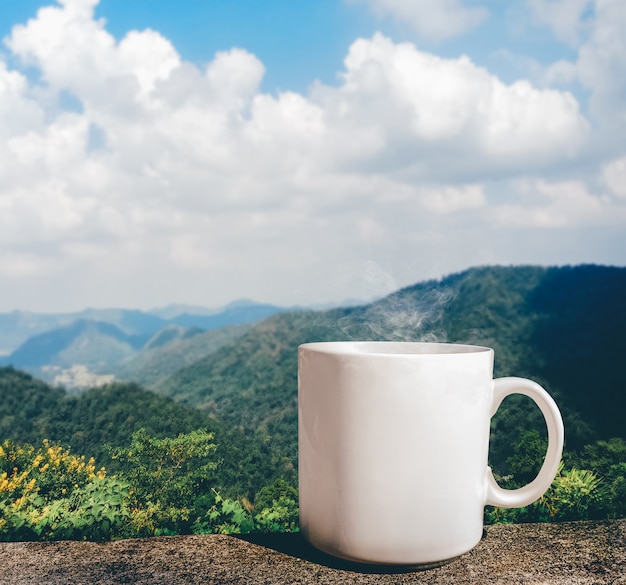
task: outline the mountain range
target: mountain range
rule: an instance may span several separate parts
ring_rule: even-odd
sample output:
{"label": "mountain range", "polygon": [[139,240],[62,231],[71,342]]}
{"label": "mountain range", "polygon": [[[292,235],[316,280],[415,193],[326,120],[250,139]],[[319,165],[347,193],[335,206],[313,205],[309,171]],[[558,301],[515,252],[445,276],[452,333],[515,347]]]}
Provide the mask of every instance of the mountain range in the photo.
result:
{"label": "mountain range", "polygon": [[[40,314],[17,311],[0,315],[0,344],[5,354],[0,357],[0,365],[11,365],[29,372],[47,381],[61,383],[70,388],[83,388],[108,382],[119,377],[148,382],[163,371],[163,364],[168,364],[172,372],[207,353],[213,348],[232,339],[249,324],[288,309],[241,299],[217,310],[179,305],[147,312],[122,309],[89,309],[77,313],[57,314]],[[169,359],[162,360],[156,372],[149,366],[164,353],[154,350],[167,343],[171,344]],[[182,342],[198,335],[192,344]],[[173,360],[174,353],[180,358],[180,362]]]}
{"label": "mountain range", "polygon": [[[111,380],[139,381],[149,390],[199,412],[269,448],[282,469],[294,469],[297,464],[297,345],[310,341],[339,340],[392,340],[457,342],[489,346],[495,349],[495,376],[525,376],[542,384],[555,398],[564,415],[567,449],[574,451],[599,440],[626,436],[626,372],[621,361],[626,352],[626,268],[581,265],[558,267],[520,266],[484,266],[406,287],[386,297],[363,305],[321,310],[277,310],[262,320],[205,330],[188,322],[176,323],[176,315],[126,315],[117,312],[115,324],[82,319],[50,332],[59,342],[56,346],[43,334],[26,341],[13,355],[41,370],[68,364],[79,355],[88,363],[89,352],[76,340],[92,340],[101,364],[94,359],[88,365],[108,382],[101,392],[109,392]],[[491,465],[503,475],[514,445],[523,432],[534,429],[545,436],[545,425],[537,408],[525,397],[507,397],[492,422]],[[149,323],[151,319],[160,322],[150,335],[133,323]],[[97,388],[88,392],[96,403]]]}

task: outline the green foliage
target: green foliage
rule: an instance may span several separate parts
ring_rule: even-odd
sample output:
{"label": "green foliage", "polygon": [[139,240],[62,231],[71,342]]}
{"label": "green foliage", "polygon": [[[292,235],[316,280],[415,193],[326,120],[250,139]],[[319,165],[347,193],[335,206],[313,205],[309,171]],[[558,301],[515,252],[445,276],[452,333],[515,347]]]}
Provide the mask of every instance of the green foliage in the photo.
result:
{"label": "green foliage", "polygon": [[120,475],[130,486],[130,505],[133,515],[126,535],[145,536],[194,532],[207,533],[245,533],[255,531],[294,531],[298,525],[297,491],[290,484],[278,478],[272,486],[260,491],[263,508],[255,508],[247,498],[226,498],[213,487],[219,462],[215,458],[217,447],[213,442],[213,434],[198,430],[172,438],[158,439],[141,430],[133,434],[130,446],[114,450],[114,458],[125,462]]}
{"label": "green foliage", "polygon": [[295,532],[299,530],[298,522],[299,516],[297,501],[285,496],[281,496],[270,505],[258,511],[246,500],[233,500],[224,498],[215,490],[213,504],[203,516],[198,518],[193,527],[195,533],[243,534],[254,532]]}
{"label": "green foliage", "polygon": [[130,513],[127,506],[128,484],[115,478],[107,477],[104,468],[96,471],[94,461],[73,455],[67,450],[46,441],[37,449],[31,445],[18,445],[6,440],[0,448],[0,540],[44,540],[75,539],[106,540],[122,533],[123,526],[130,520]]}
{"label": "green foliage", "polygon": [[151,436],[160,438],[171,437],[201,429],[213,433],[220,448],[219,457],[222,461],[217,475],[213,475],[215,487],[229,497],[245,496],[251,499],[258,490],[278,477],[285,477],[295,484],[295,471],[293,463],[276,453],[274,442],[264,440],[250,432],[246,434],[236,427],[227,427],[195,408],[178,403],[170,398],[159,396],[134,384],[115,384],[90,390],[78,396],[67,396],[62,390],[48,386],[26,374],[10,368],[0,368],[0,438],[8,438],[21,443],[38,443],[45,437],[56,443],[71,447],[73,451],[94,457],[112,473],[122,470],[123,461],[111,458],[111,450],[128,445],[133,434],[143,427]]}
{"label": "green foliage", "polygon": [[536,430],[524,431],[514,445],[514,454],[507,461],[509,472],[520,486],[528,483],[536,477],[546,454],[547,448],[547,440]]}
{"label": "green foliage", "polygon": [[613,438],[607,441],[598,441],[594,444],[586,445],[579,455],[571,454],[570,457],[577,465],[591,469],[600,477],[605,487],[605,491],[602,503],[602,510],[607,517],[626,517],[626,441],[621,438]]}
{"label": "green foliage", "polygon": [[617,463],[626,462],[626,439],[615,437],[607,441],[601,440],[589,445],[585,445],[579,454],[569,454],[572,461],[579,466],[594,469],[601,476],[606,477],[610,475],[612,467]]}
{"label": "green foliage", "polygon": [[113,450],[113,458],[125,461],[121,474],[134,486],[133,493],[138,500],[157,502],[167,505],[173,503],[184,504],[189,502],[197,492],[211,477],[213,472],[217,467],[217,462],[212,458],[217,446],[212,442],[215,435],[198,429],[187,434],[180,434],[176,437],[160,439],[149,435],[143,428],[133,434],[130,446]]}
{"label": "green foliage", "polygon": [[278,498],[258,512],[246,498],[226,498],[210,486],[211,476],[217,467],[212,433],[197,431],[171,438],[158,439],[141,430],[134,434],[130,446],[115,450],[115,457],[125,460],[128,466],[119,476],[109,477],[104,468],[96,469],[94,461],[73,455],[69,451],[45,441],[38,449],[29,444],[17,445],[7,440],[0,448],[0,540],[108,540],[112,538],[169,535],[185,533],[246,533],[256,531],[293,531],[298,529],[298,510],[296,501],[284,494],[294,495],[294,490],[285,482],[277,482],[273,489],[265,492]]}
{"label": "green foliage", "polygon": [[255,518],[256,529],[261,532],[293,532],[299,529],[298,489],[280,477],[272,483],[264,487],[256,494],[254,502],[255,509],[259,511]]}
{"label": "green foliage", "polygon": [[123,462],[122,470],[119,475],[128,482],[131,487],[130,493],[133,516],[131,531],[138,535],[190,532],[190,514],[194,501],[198,494],[208,490],[218,464],[213,455],[217,447],[213,442],[213,434],[200,430],[170,438],[159,439],[148,434],[145,430],[141,429],[133,434],[130,446],[113,450],[113,458]]}
{"label": "green foliage", "polygon": [[607,495],[604,502],[608,517],[619,518],[626,517],[626,462],[621,462],[611,466],[605,480],[607,487],[606,491]]}
{"label": "green foliage", "polygon": [[550,520],[586,520],[597,515],[602,497],[601,481],[592,471],[573,468],[568,470],[563,470],[562,464],[558,473],[550,488],[539,501],[538,506],[544,508],[547,512]]}
{"label": "green foliage", "polygon": [[274,499],[271,505],[263,508],[254,518],[256,531],[263,532],[295,532],[299,530],[299,509],[297,499],[282,495],[278,499]]}
{"label": "green foliage", "polygon": [[[68,539],[107,540],[112,538],[200,533],[242,534],[252,532],[281,532],[298,530],[298,491],[288,482],[279,478],[258,491],[253,505],[247,498],[225,497],[211,485],[213,473],[217,472],[216,447],[211,433],[199,430],[169,438],[157,438],[141,429],[134,434],[129,445],[115,450],[114,456],[125,462],[125,468],[116,476],[108,476],[104,468],[96,469],[95,462],[72,454],[62,447],[45,441],[37,448],[5,441],[0,448],[0,540],[45,540]],[[613,517],[622,514],[626,492],[626,462],[619,460],[623,452],[621,441],[614,440],[586,447],[583,455],[599,454],[598,466],[608,471],[602,479],[592,470],[561,467],[551,487],[538,502],[520,509],[487,508],[485,522],[561,521]],[[530,431],[516,444],[512,468],[523,474],[530,473],[525,456],[542,447],[542,440]],[[514,476],[496,479],[511,488],[524,483]]]}
{"label": "green foliage", "polygon": [[[549,489],[540,500],[529,506],[519,509],[486,508],[485,523],[496,523],[580,520],[625,517],[626,513],[626,440],[614,438],[608,441],[601,441],[584,447],[579,454],[575,452],[566,453],[567,466],[561,462],[558,473]],[[509,461],[512,474],[504,477],[496,475],[498,482],[504,487],[511,489],[522,486],[534,478],[545,455],[545,443],[538,433],[527,431],[515,445],[515,451]]]}
{"label": "green foliage", "polygon": [[245,507],[243,503],[237,500],[225,499],[216,491],[214,491],[213,504],[203,516],[197,519],[194,525],[194,533],[244,534],[253,531],[255,525],[251,509]]}
{"label": "green foliage", "polygon": [[59,405],[66,397],[65,392],[61,389],[53,388],[23,372],[16,370],[11,367],[0,368],[0,438],[9,438],[17,442],[39,443],[46,435],[42,431],[50,417],[54,417]]}
{"label": "green foliage", "polygon": [[274,482],[263,487],[256,495],[254,501],[254,507],[260,510],[266,508],[270,508],[276,502],[282,499],[291,500],[297,503],[298,501],[298,490],[288,482],[281,478],[277,478]]}

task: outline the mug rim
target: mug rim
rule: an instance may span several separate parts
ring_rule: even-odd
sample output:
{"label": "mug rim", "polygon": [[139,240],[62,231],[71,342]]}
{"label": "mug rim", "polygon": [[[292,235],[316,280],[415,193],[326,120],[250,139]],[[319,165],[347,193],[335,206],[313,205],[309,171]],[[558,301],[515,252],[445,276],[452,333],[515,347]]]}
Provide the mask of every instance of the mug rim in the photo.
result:
{"label": "mug rim", "polygon": [[429,357],[459,355],[479,354],[487,352],[493,352],[493,349],[485,346],[458,343],[407,341],[374,341],[347,340],[343,341],[330,341],[310,342],[299,345],[298,349],[301,350],[334,355],[369,356],[412,357],[425,356]]}

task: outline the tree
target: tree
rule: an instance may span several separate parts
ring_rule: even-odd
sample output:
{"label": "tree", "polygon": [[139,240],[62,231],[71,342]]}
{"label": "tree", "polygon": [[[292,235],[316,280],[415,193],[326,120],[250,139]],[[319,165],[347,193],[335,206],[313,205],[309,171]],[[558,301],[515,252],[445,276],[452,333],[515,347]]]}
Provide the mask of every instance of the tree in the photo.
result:
{"label": "tree", "polygon": [[209,491],[214,472],[219,465],[214,456],[217,447],[213,442],[213,434],[201,429],[169,438],[156,438],[148,434],[143,428],[133,434],[130,446],[112,450],[112,456],[122,464],[120,476],[131,485],[131,506],[133,510],[132,526],[128,528],[137,535],[152,535],[190,532],[194,520],[191,515],[195,500],[202,494]]}

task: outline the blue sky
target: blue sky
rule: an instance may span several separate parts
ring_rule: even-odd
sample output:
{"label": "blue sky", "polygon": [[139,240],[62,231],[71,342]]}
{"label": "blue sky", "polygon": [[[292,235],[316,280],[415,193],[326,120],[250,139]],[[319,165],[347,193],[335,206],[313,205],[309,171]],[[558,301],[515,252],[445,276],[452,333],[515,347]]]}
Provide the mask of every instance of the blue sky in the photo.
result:
{"label": "blue sky", "polygon": [[[332,84],[350,43],[360,35],[371,35],[376,29],[375,19],[361,7],[333,0],[279,1],[259,2],[254,0],[222,1],[192,0],[171,1],[125,0],[101,0],[94,15],[107,19],[107,30],[120,40],[130,29],[142,30],[149,28],[159,31],[171,41],[185,60],[201,65],[211,60],[216,52],[238,47],[251,51],[269,66],[263,86],[263,90],[291,89],[303,92],[315,78]],[[8,35],[13,24],[24,22],[35,15],[38,8],[51,3],[40,0],[25,0],[18,3],[3,3],[0,7],[1,36]]]}
{"label": "blue sky", "polygon": [[177,302],[217,306],[243,296],[281,304],[309,304],[381,295],[405,285],[480,264],[573,264],[587,262],[624,265],[626,258],[626,72],[626,4],[619,0],[356,0],[274,1],[23,0],[0,5],[0,280],[3,291],[0,310],[66,311],[92,306],[155,307]]}
{"label": "blue sky", "polygon": [[[417,42],[419,46],[448,57],[468,54],[477,63],[491,68],[510,83],[522,73],[518,68],[511,68],[501,53],[502,49],[534,59],[545,65],[562,58],[573,58],[576,52],[554,39],[545,26],[536,26],[519,1],[467,2],[468,6],[485,6],[490,13],[483,24],[459,38],[448,39],[444,42],[418,37],[409,25],[387,15],[377,14],[366,6],[365,2],[334,0],[271,0],[263,3],[255,0],[220,1],[198,0],[182,0],[175,2],[168,0],[100,0],[94,16],[106,18],[108,31],[120,40],[128,31],[150,28],[160,32],[173,43],[183,59],[201,65],[211,60],[216,52],[235,47],[245,48],[259,57],[268,68],[262,85],[265,91],[289,90],[304,91],[316,79],[328,84],[334,83],[350,44],[358,37],[370,37],[379,30],[399,41]],[[43,0],[22,0],[18,2],[3,3],[0,7],[1,37],[8,35],[13,25],[34,17],[39,8],[51,4]]]}

